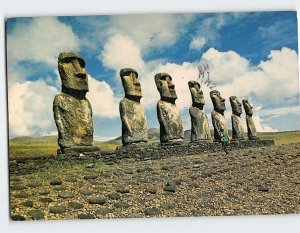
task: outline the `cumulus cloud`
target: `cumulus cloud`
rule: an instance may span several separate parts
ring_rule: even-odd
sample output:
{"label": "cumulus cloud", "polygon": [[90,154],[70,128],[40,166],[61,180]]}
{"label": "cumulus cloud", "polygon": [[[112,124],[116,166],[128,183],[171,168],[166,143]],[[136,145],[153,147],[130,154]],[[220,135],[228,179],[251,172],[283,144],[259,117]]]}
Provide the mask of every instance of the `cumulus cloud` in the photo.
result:
{"label": "cumulus cloud", "polygon": [[45,135],[49,134],[55,130],[55,126],[53,118],[52,105],[54,97],[57,92],[56,88],[49,86],[43,80],[33,81],[26,81],[23,83],[16,83],[11,85],[8,92],[9,114],[9,127],[10,137],[14,136],[33,135]]}
{"label": "cumulus cloud", "polygon": [[119,116],[119,103],[120,99],[114,96],[113,90],[111,88],[105,81],[98,81],[93,78],[89,75],[89,93],[87,94],[87,98],[88,98],[92,106],[93,111],[93,115],[106,118],[110,118]]}
{"label": "cumulus cloud", "polygon": [[206,43],[207,42],[205,38],[206,37],[201,36],[199,37],[194,37],[191,42],[189,46],[190,49],[200,50]]}
{"label": "cumulus cloud", "polygon": [[112,16],[110,24],[111,24],[109,33],[112,35],[119,33],[125,34],[132,38],[141,49],[145,52],[150,48],[157,47],[164,47],[173,45],[176,41],[181,33],[182,33],[186,30],[185,25],[194,19],[194,15],[190,14],[182,14],[178,15],[170,14],[145,14],[141,15],[135,14],[137,15],[119,16]]}
{"label": "cumulus cloud", "polygon": [[138,70],[142,70],[146,68],[143,60],[141,56],[141,50],[130,37],[119,34],[116,34],[110,38],[104,46],[102,53],[99,56],[99,58],[106,67],[119,71],[122,68],[127,67],[131,67]]}
{"label": "cumulus cloud", "polygon": [[29,60],[33,62],[44,62],[52,65],[56,65],[59,52],[64,51],[79,51],[79,39],[73,32],[71,27],[62,23],[55,17],[40,17],[34,18],[29,22],[23,22],[23,21],[16,23],[12,31],[8,34],[7,41],[7,54],[9,62],[22,61]]}

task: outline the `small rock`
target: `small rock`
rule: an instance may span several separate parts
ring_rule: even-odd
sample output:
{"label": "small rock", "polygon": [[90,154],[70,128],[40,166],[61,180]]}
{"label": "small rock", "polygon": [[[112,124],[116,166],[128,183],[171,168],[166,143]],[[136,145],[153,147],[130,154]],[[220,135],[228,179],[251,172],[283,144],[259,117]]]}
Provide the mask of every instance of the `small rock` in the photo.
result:
{"label": "small rock", "polygon": [[130,205],[128,203],[124,202],[118,202],[114,204],[115,207],[120,208],[128,208]]}
{"label": "small rock", "polygon": [[261,185],[261,186],[258,187],[258,190],[262,192],[268,192],[269,190],[270,189],[266,186]]}
{"label": "small rock", "polygon": [[86,214],[80,213],[82,214],[78,214],[77,217],[80,219],[95,219],[95,216],[93,214],[87,213]]}
{"label": "small rock", "polygon": [[162,189],[165,191],[174,193],[176,191],[176,187],[174,186],[166,186]]}
{"label": "small rock", "polygon": [[50,203],[54,201],[50,198],[48,197],[47,197],[45,198],[40,198],[39,200],[44,203]]}
{"label": "small rock", "polygon": [[128,218],[143,218],[144,216],[142,214],[138,213],[133,213],[126,216]]}
{"label": "small rock", "polygon": [[147,187],[146,192],[148,192],[152,194],[156,194],[157,193],[157,189],[153,187],[149,188],[148,189]]}
{"label": "small rock", "polygon": [[26,189],[26,186],[22,185],[11,185],[10,188],[12,190],[22,190]]}
{"label": "small rock", "polygon": [[53,179],[50,181],[50,185],[62,185],[62,181],[60,179],[54,178],[56,179]]}
{"label": "small rock", "polygon": [[131,191],[126,187],[119,187],[115,190],[118,192],[123,194],[128,193]]}
{"label": "small rock", "polygon": [[67,209],[63,206],[53,206],[49,208],[50,213],[57,214],[61,214],[65,212],[66,210]]}
{"label": "small rock", "polygon": [[127,169],[123,171],[125,172],[123,173],[128,174],[133,174],[133,170],[131,169]]}
{"label": "small rock", "polygon": [[65,180],[68,182],[76,182],[77,180],[77,178],[75,177],[67,177]]}
{"label": "small rock", "polygon": [[87,163],[86,168],[94,168],[95,166],[95,164],[91,163],[92,164],[88,164]]}
{"label": "small rock", "polygon": [[32,182],[26,185],[29,187],[30,187],[34,188],[42,186],[42,183],[40,182]]}
{"label": "small rock", "polygon": [[175,206],[170,203],[165,203],[161,205],[161,209],[162,208],[166,210],[173,209],[174,207]]}
{"label": "small rock", "polygon": [[201,177],[204,178],[211,177],[213,175],[212,172],[202,172],[202,173]]}
{"label": "small rock", "polygon": [[58,197],[63,198],[73,198],[74,196],[75,195],[71,192],[63,191],[59,193],[58,192]]}
{"label": "small rock", "polygon": [[117,200],[121,198],[121,196],[117,193],[112,193],[108,194],[108,197],[113,200]]}
{"label": "small rock", "polygon": [[80,209],[84,207],[84,205],[80,203],[76,202],[69,202],[68,205],[69,208],[74,209]]}
{"label": "small rock", "polygon": [[102,205],[106,203],[106,200],[103,198],[97,197],[93,197],[89,199],[89,204],[98,204]]}
{"label": "small rock", "polygon": [[26,220],[25,217],[24,217],[20,215],[12,215],[11,218],[13,221],[22,221]]}
{"label": "small rock", "polygon": [[20,204],[27,207],[33,207],[33,202],[29,200],[26,201]]}
{"label": "small rock", "polygon": [[29,197],[29,194],[25,192],[18,192],[20,193],[16,193],[14,196],[17,198],[25,198]]}
{"label": "small rock", "polygon": [[102,209],[98,209],[96,212],[96,213],[101,215],[105,215],[112,212],[113,211],[108,208],[100,208]]}
{"label": "small rock", "polygon": [[40,210],[30,210],[29,212],[28,210],[28,214],[33,218],[31,219],[38,220],[43,219],[44,217],[44,215],[42,211]]}
{"label": "small rock", "polygon": [[42,195],[48,195],[50,192],[47,190],[41,190],[37,192],[39,193],[37,194]]}
{"label": "small rock", "polygon": [[154,207],[152,208],[147,208],[144,210],[144,214],[147,215],[157,215],[161,213],[161,212],[158,208]]}
{"label": "small rock", "polygon": [[198,164],[196,164],[192,166],[194,167],[192,168],[198,168],[202,167]]}
{"label": "small rock", "polygon": [[81,189],[80,192],[81,194],[87,196],[93,194],[93,191],[89,189]]}
{"label": "small rock", "polygon": [[99,176],[95,175],[85,175],[84,178],[86,180],[94,180]]}

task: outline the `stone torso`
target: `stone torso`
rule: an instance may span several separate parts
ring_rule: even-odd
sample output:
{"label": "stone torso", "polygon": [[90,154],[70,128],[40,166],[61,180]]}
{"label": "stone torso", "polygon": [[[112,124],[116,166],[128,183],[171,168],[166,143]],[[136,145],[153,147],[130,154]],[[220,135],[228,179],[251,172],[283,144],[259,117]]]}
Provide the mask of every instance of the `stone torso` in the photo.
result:
{"label": "stone torso", "polygon": [[72,96],[62,93],[59,94],[54,97],[53,107],[54,117],[58,130],[58,143],[60,147],[65,148],[76,146],[92,146],[93,142],[93,130],[92,111],[91,106],[87,98],[82,99],[78,99]]}
{"label": "stone torso", "polygon": [[120,107],[120,113],[122,124],[122,138],[123,144],[135,143],[142,142],[147,142],[148,138],[147,126],[147,122],[145,112],[140,102],[133,101],[126,98],[123,98],[120,102],[119,109]]}
{"label": "stone torso", "polygon": [[212,118],[212,121],[214,129],[214,141],[221,142],[221,138],[220,133],[221,135],[221,130],[219,129],[223,128],[223,129],[228,136],[228,128],[226,120],[224,116],[218,112],[214,110],[213,110],[211,114]]}
{"label": "stone torso", "polygon": [[240,117],[234,114],[231,115],[232,129],[232,138],[235,139],[243,139],[244,137],[244,131],[241,119]]}
{"label": "stone torso", "polygon": [[157,104],[157,110],[158,118],[160,125],[160,134],[161,142],[165,143],[175,141],[180,141],[184,138],[182,121],[179,110],[175,104],[160,100]]}
{"label": "stone torso", "polygon": [[205,111],[195,107],[190,107],[189,110],[190,115],[191,119],[191,139],[190,137],[191,142],[202,140],[209,140],[211,139],[211,135],[209,127],[207,115],[206,115]]}
{"label": "stone torso", "polygon": [[257,134],[255,124],[254,124],[252,116],[246,115],[247,131],[248,137],[251,141],[251,139],[255,139],[257,138]]}

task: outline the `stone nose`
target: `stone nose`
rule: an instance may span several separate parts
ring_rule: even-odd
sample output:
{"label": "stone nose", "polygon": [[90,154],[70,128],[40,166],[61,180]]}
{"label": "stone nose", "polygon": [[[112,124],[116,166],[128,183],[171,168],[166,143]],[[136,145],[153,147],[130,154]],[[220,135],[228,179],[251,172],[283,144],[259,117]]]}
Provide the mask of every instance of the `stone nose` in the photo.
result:
{"label": "stone nose", "polygon": [[85,68],[82,67],[79,61],[80,60],[74,59],[73,58],[72,63],[76,73],[77,73],[85,74],[86,76],[86,72]]}

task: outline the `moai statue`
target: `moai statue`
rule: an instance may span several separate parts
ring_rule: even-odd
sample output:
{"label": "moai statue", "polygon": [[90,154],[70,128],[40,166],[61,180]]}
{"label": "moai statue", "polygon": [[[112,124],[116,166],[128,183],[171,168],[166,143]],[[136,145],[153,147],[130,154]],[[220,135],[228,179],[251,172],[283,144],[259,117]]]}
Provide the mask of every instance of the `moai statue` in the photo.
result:
{"label": "moai statue", "polygon": [[222,98],[219,91],[215,90],[214,90],[210,92],[210,96],[213,103],[214,109],[211,114],[212,117],[212,121],[214,129],[214,141],[217,142],[221,142],[221,133],[222,131],[226,134],[228,135],[228,128],[226,120],[224,116],[224,111],[226,110],[225,103],[225,99]]}
{"label": "moai statue", "polygon": [[172,83],[172,79],[170,75],[166,73],[159,73],[155,75],[155,81],[156,85],[161,97],[157,104],[157,113],[158,119],[160,126],[160,141],[162,144],[177,143],[183,142],[184,135],[183,128],[182,120],[180,114],[180,112],[175,103],[177,96],[175,89],[175,85]]}
{"label": "moai statue", "polygon": [[191,119],[191,134],[190,141],[193,142],[197,142],[203,140],[211,140],[211,135],[208,122],[208,118],[203,108],[205,104],[205,101],[202,90],[199,88],[201,87],[198,81],[189,81],[188,83],[191,94],[192,100],[192,105],[189,109],[189,111]]}
{"label": "moai statue", "polygon": [[242,105],[239,101],[236,96],[232,96],[228,99],[230,99],[230,102],[232,110],[231,120],[232,124],[232,139],[235,140],[243,140],[244,138],[244,132],[243,125],[241,119],[242,109]]}
{"label": "moai statue", "polygon": [[53,104],[53,110],[55,122],[58,130],[58,144],[60,148],[57,152],[63,154],[73,152],[86,152],[99,150],[99,148],[93,146],[93,130],[92,109],[89,101],[85,96],[88,91],[88,82],[87,73],[85,67],[85,63],[82,57],[78,54],[67,52],[60,52],[58,59],[58,69],[62,83],[62,88],[61,92],[55,96]]}
{"label": "moai statue", "polygon": [[123,145],[134,144],[138,143],[147,142],[148,138],[147,126],[147,122],[145,112],[140,102],[140,100],[142,97],[141,87],[140,83],[138,79],[138,73],[134,69],[128,68],[124,68],[120,70],[120,74],[125,93],[125,97],[120,101],[119,107],[120,115],[122,123],[122,141]]}
{"label": "moai statue", "polygon": [[253,113],[253,107],[251,103],[246,99],[243,99],[242,101],[243,105],[246,115],[246,119],[247,129],[248,139],[251,140],[258,140],[259,138],[257,136],[256,128],[252,117]]}

